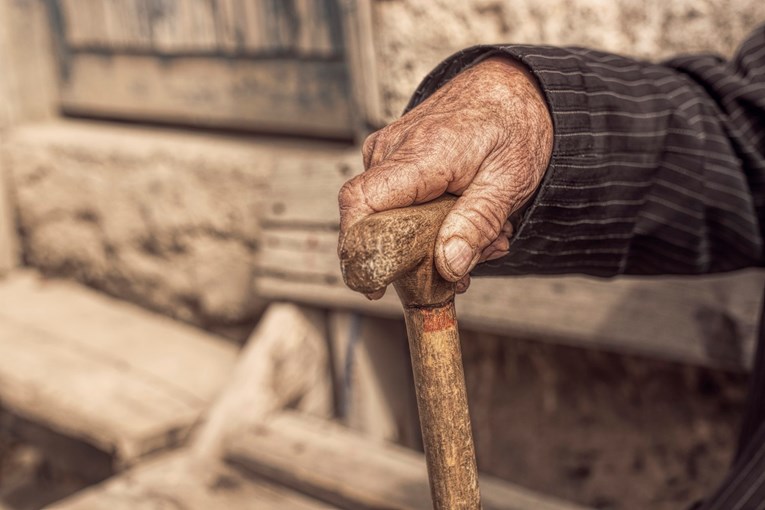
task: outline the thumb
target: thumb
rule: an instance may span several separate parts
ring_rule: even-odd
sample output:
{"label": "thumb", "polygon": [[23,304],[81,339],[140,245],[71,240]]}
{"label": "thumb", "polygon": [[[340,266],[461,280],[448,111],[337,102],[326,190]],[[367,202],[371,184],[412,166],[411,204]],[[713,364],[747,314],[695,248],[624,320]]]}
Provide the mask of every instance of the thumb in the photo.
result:
{"label": "thumb", "polygon": [[512,201],[508,193],[502,193],[495,183],[483,183],[474,181],[456,202],[442,224],[436,241],[435,264],[440,274],[449,281],[455,282],[461,279],[471,271],[479,261],[482,252],[502,234],[502,229],[510,213]]}

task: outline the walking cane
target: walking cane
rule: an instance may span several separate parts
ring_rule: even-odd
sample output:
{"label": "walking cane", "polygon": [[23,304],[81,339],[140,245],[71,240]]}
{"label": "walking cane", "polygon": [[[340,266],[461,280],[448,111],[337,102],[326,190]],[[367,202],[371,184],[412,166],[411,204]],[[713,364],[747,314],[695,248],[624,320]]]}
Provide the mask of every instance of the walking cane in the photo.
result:
{"label": "walking cane", "polygon": [[372,293],[393,284],[403,305],[409,341],[417,400],[433,505],[434,509],[480,509],[480,499],[477,472],[454,304],[454,284],[442,279],[434,266],[433,257],[436,236],[443,220],[457,198],[446,196],[426,204],[373,214],[351,227],[342,241],[339,252],[344,280],[351,289],[365,293]]}

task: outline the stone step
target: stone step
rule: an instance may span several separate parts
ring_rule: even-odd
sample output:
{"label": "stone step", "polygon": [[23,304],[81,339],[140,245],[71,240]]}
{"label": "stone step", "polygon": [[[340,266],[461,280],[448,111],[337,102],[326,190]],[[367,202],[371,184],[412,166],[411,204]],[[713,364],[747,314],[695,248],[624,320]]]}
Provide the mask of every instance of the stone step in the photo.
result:
{"label": "stone step", "polygon": [[30,271],[18,271],[0,281],[0,406],[5,412],[4,421],[37,441],[64,444],[68,458],[81,457],[84,466],[93,468],[96,456],[116,470],[130,465],[147,454],[180,444],[202,412],[206,409],[226,380],[237,358],[238,348],[230,342],[67,281],[45,279]]}
{"label": "stone step", "polygon": [[189,450],[180,450],[143,464],[121,475],[46,507],[46,510],[146,510],[169,509],[198,510],[323,510],[334,508],[287,489],[259,479],[248,477],[221,462],[207,460],[199,461]]}

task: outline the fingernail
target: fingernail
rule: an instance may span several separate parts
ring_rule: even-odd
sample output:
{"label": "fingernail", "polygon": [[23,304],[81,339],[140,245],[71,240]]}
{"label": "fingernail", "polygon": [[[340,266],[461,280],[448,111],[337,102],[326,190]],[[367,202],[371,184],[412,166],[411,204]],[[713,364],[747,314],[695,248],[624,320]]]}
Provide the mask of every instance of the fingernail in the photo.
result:
{"label": "fingernail", "polygon": [[445,245],[444,250],[445,260],[447,265],[453,274],[460,277],[467,273],[469,267],[474,255],[473,251],[467,242],[463,239],[459,237],[452,237]]}

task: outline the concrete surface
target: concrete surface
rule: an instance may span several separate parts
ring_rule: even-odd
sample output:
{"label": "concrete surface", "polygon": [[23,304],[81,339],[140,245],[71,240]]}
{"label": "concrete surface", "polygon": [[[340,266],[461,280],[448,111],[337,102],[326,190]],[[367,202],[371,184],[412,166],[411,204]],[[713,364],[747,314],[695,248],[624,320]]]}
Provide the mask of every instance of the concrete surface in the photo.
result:
{"label": "concrete surface", "polygon": [[64,122],[28,126],[10,131],[0,151],[2,163],[10,173],[16,189],[22,250],[27,263],[49,273],[72,277],[110,293],[168,315],[238,339],[246,338],[263,306],[251,289],[252,274],[259,243],[259,219],[266,181],[277,165],[293,161],[311,161],[320,172],[324,165],[333,165],[348,151],[344,146],[311,142],[223,136],[89,122]]}
{"label": "concrete surface", "polygon": [[464,47],[482,43],[515,43],[569,45],[580,45],[650,59],[657,59],[678,53],[712,51],[729,55],[751,28],[765,21],[765,2],[757,0],[649,0],[638,2],[631,0],[472,0],[457,2],[446,0],[372,0],[376,55],[382,106],[388,121],[398,117],[419,81],[445,57]]}

